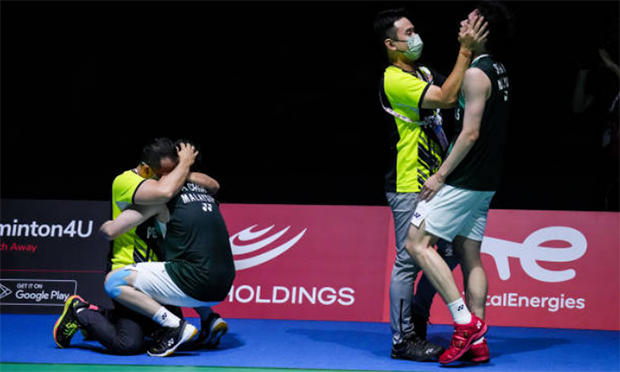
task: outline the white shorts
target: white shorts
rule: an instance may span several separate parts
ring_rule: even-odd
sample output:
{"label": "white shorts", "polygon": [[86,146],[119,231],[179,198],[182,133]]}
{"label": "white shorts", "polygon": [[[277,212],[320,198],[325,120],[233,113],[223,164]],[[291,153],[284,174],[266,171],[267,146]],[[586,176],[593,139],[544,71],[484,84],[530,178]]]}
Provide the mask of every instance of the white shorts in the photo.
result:
{"label": "white shorts", "polygon": [[414,213],[411,223],[418,227],[426,220],[425,230],[432,234],[445,240],[452,241],[457,236],[462,236],[469,239],[479,241],[483,240],[489,206],[496,191],[477,191],[458,188],[448,185],[444,185],[430,201],[420,201]]}
{"label": "white shorts", "polygon": [[133,287],[149,296],[162,305],[172,305],[182,307],[191,307],[216,306],[220,302],[204,302],[194,299],[183,292],[173,281],[166,271],[164,262],[143,262],[127,266],[124,268],[137,272],[137,274]]}

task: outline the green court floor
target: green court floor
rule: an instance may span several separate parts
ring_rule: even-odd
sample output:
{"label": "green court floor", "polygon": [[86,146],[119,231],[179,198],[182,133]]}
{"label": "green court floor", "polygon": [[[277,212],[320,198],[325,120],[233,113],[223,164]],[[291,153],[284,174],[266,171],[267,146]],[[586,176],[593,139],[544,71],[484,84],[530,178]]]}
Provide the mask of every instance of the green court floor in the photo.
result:
{"label": "green court floor", "polygon": [[[250,368],[218,367],[196,366],[173,366],[151,365],[103,365],[81,364],[43,364],[9,363],[0,363],[0,372],[174,372],[255,372],[342,372],[342,370],[308,369],[289,369],[267,368]],[[372,372],[361,370],[347,370],[347,372]]]}

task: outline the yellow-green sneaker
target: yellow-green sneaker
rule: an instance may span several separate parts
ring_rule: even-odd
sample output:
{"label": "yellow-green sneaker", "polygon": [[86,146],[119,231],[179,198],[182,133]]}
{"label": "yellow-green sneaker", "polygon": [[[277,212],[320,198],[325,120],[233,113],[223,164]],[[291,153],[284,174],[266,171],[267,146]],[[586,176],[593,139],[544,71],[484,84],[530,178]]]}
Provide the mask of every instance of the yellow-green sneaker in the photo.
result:
{"label": "yellow-green sneaker", "polygon": [[54,339],[57,345],[61,348],[65,348],[69,346],[72,338],[78,330],[79,327],[76,315],[76,309],[89,306],[89,304],[77,295],[75,295],[70,297],[66,300],[63,312],[55,324],[53,332]]}

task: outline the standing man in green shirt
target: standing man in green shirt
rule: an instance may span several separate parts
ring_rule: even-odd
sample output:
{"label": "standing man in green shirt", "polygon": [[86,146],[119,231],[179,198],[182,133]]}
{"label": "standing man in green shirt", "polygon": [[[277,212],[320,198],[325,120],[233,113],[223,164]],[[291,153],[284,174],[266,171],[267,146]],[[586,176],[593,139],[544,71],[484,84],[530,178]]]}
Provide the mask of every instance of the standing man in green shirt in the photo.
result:
{"label": "standing man in green shirt", "polygon": [[[492,53],[498,53],[512,34],[512,18],[505,6],[496,2],[481,2],[461,24],[462,29],[470,28],[481,16],[488,21],[490,33],[489,39],[473,49],[473,60],[466,73],[455,114],[457,128],[460,132],[452,144],[448,156],[436,174],[427,179],[420,193],[420,201],[413,216],[406,244],[406,248],[436,289],[452,314],[455,328],[449,348],[439,358],[440,363],[445,364],[460,360],[486,362],[490,360],[490,353],[484,336],[488,328],[484,320],[487,295],[487,279],[480,255],[489,207],[500,181],[503,154],[509,118],[510,88],[508,76],[505,68]],[[453,242],[462,268],[466,301],[461,297],[449,267],[433,248],[439,238]]]}
{"label": "standing man in green shirt", "polygon": [[[391,160],[386,176],[386,196],[394,217],[396,244],[396,257],[391,276],[390,289],[390,323],[392,334],[392,358],[420,361],[436,360],[444,349],[426,341],[426,324],[429,314],[430,305],[435,294],[434,289],[422,278],[418,287],[415,304],[418,314],[413,311],[414,301],[414,283],[420,269],[405,249],[405,242],[412,216],[418,201],[418,194],[424,182],[438,170],[448,143],[442,128],[442,118],[439,109],[454,107],[465,72],[471,60],[472,50],[486,38],[485,27],[481,18],[469,27],[460,29],[458,38],[461,45],[453,71],[444,82],[429,69],[418,64],[422,51],[423,44],[405,8],[381,11],[375,19],[375,33],[385,47],[390,65],[385,70],[380,89],[381,102],[385,111],[393,117]],[[450,256],[451,246],[445,242],[440,242],[439,249],[446,256]],[[413,317],[417,315],[423,321],[417,321]]]}

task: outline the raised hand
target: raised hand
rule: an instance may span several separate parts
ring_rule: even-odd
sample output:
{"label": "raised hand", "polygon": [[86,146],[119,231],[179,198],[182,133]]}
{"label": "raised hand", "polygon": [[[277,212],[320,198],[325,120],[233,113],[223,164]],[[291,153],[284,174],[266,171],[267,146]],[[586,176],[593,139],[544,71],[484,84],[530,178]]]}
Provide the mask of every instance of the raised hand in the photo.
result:
{"label": "raised hand", "polygon": [[612,59],[607,50],[603,49],[599,49],[599,54],[603,62],[607,68],[611,69],[614,73],[620,77],[620,68]]}
{"label": "raised hand", "polygon": [[199,153],[193,145],[185,143],[180,143],[177,147],[177,153],[179,157],[179,162],[183,162],[188,165],[191,166],[194,162]]}
{"label": "raised hand", "polygon": [[472,25],[470,20],[465,20],[461,22],[461,27],[459,31],[458,39],[462,47],[472,51],[479,45],[485,42],[487,38],[489,33],[486,29],[487,29],[488,23],[484,21],[484,17],[480,16],[477,16]]}

